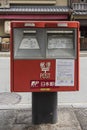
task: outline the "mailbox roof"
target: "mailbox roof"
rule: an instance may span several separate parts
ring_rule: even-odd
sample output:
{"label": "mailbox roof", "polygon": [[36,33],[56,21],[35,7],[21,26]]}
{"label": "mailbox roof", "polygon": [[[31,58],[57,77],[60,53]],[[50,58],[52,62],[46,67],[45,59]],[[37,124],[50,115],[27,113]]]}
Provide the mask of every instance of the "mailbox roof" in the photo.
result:
{"label": "mailbox roof", "polygon": [[42,13],[47,13],[45,14],[50,13],[69,13],[70,9],[69,7],[65,6],[33,6],[23,5],[25,6],[19,5],[15,5],[13,6],[13,5],[9,7],[11,8],[0,8],[0,13],[37,13],[41,14]]}

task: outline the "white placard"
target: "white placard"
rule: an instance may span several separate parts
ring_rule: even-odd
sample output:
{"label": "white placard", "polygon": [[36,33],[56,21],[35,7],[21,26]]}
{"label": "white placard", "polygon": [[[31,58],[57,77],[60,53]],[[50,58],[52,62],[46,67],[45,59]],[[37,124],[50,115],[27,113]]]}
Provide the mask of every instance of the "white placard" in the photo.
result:
{"label": "white placard", "polygon": [[4,26],[4,31],[6,34],[10,34],[10,23],[12,22],[8,21],[5,21]]}
{"label": "white placard", "polygon": [[31,37],[29,38],[23,38],[23,39],[19,47],[19,49],[39,49],[39,46],[36,38],[35,37]]}
{"label": "white placard", "polygon": [[56,75],[55,86],[74,86],[74,60],[70,59],[57,59],[56,62]]}

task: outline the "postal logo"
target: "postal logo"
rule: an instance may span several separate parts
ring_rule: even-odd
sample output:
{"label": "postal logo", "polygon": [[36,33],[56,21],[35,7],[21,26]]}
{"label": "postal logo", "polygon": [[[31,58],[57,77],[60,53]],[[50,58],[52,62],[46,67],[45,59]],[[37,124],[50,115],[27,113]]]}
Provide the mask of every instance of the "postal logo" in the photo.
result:
{"label": "postal logo", "polygon": [[50,77],[50,73],[49,73],[51,65],[51,63],[49,62],[42,62],[41,61],[40,66],[42,72],[40,74],[40,78],[43,79],[49,79]]}

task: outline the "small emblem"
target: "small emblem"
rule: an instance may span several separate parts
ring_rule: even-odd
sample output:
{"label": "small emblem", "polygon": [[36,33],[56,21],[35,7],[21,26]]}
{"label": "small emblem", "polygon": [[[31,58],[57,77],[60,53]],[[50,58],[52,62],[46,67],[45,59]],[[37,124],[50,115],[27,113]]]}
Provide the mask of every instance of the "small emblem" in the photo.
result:
{"label": "small emblem", "polygon": [[50,73],[47,72],[50,71],[51,63],[49,62],[41,62],[40,65],[41,71],[42,71],[44,72],[40,73],[40,78],[43,79],[49,79],[50,77]]}
{"label": "small emblem", "polygon": [[39,85],[39,81],[31,81],[31,87],[38,87]]}

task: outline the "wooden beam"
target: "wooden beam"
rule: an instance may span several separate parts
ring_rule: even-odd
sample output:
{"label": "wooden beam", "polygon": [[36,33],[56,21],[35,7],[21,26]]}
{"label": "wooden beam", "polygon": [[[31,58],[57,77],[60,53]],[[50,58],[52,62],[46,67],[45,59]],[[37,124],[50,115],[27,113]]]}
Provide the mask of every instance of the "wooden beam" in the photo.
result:
{"label": "wooden beam", "polygon": [[56,0],[9,0],[9,4],[56,4]]}
{"label": "wooden beam", "polygon": [[73,18],[76,19],[87,19],[87,15],[74,15]]}

